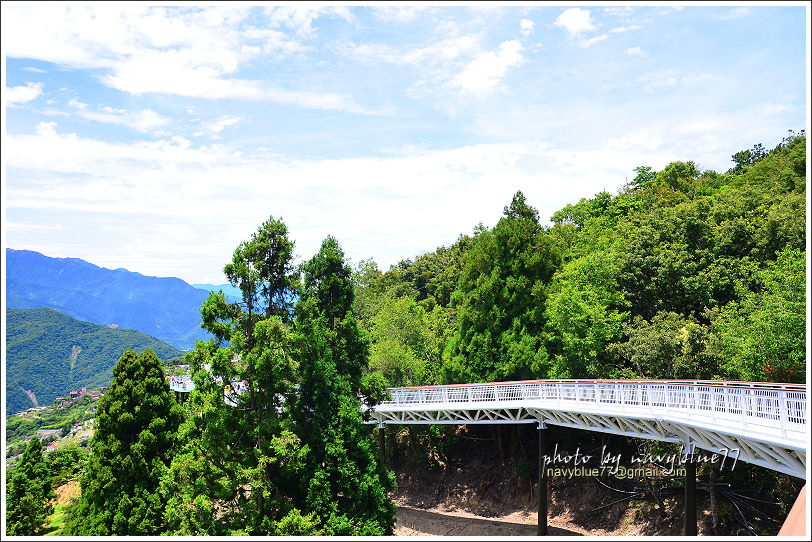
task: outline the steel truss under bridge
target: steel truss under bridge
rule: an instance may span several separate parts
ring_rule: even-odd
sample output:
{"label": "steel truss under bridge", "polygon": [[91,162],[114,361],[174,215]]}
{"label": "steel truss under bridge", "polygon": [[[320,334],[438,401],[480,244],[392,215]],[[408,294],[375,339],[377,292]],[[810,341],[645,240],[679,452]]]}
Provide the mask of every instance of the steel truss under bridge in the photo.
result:
{"label": "steel truss under bridge", "polygon": [[366,423],[385,424],[503,424],[537,423],[541,428],[547,424],[683,444],[686,454],[697,448],[721,454],[801,478],[806,479],[806,452],[809,439],[806,386],[798,384],[785,384],[713,381],[615,380],[537,380],[496,383],[390,388],[391,398],[371,408],[364,407],[369,419]]}

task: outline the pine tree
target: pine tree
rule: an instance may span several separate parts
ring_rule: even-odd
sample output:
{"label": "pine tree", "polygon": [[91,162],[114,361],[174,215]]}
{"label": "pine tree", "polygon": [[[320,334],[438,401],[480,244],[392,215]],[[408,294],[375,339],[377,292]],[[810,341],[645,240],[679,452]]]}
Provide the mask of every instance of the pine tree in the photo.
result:
{"label": "pine tree", "polygon": [[14,469],[7,472],[6,501],[6,534],[17,536],[35,536],[44,534],[44,525],[53,508],[52,500],[55,496],[51,483],[50,473],[43,456],[43,448],[39,438],[33,437],[19,462]]}
{"label": "pine tree", "polygon": [[505,207],[503,216],[492,230],[480,233],[467,253],[456,290],[452,296],[452,303],[458,310],[457,332],[450,339],[448,349],[450,356],[443,370],[446,382],[481,382],[545,377],[548,363],[547,352],[541,341],[547,284],[560,263],[560,257],[544,229],[538,222],[538,212],[527,204],[523,193],[517,192],[509,205]]}
{"label": "pine tree", "polygon": [[182,417],[182,409],[175,401],[165,378],[161,362],[151,350],[145,350],[140,356],[131,350],[126,350],[113,369],[113,379],[109,390],[99,403],[94,436],[91,442],[92,452],[81,481],[81,498],[67,525],[68,535],[152,535],[161,533],[164,528],[162,515],[165,502],[158,490],[159,482],[168,467]]}
{"label": "pine tree", "polygon": [[305,510],[315,516],[327,535],[391,535],[394,522],[394,505],[387,495],[394,485],[394,477],[385,469],[379,450],[371,444],[369,427],[362,425],[356,384],[368,361],[368,344],[351,311],[353,293],[349,268],[344,261],[344,254],[334,238],[328,236],[317,255],[304,265],[304,291],[297,306],[296,332],[300,365],[301,388],[294,412],[296,431],[308,449],[302,491],[306,496]]}
{"label": "pine tree", "polygon": [[247,241],[240,244],[223,270],[231,283],[242,291],[242,301],[230,305],[222,294],[211,294],[202,307],[203,326],[215,336],[214,340],[198,343],[190,357],[196,387],[188,403],[191,413],[181,432],[185,444],[164,481],[163,488],[169,503],[166,516],[170,532],[181,535],[220,535],[239,534],[262,535],[313,534],[314,529],[309,517],[301,515],[289,495],[295,485],[307,450],[290,430],[285,406],[294,390],[295,363],[290,354],[290,333],[287,323],[291,316],[290,304],[297,291],[297,279],[291,260],[294,243],[288,239],[284,222],[270,217]]}

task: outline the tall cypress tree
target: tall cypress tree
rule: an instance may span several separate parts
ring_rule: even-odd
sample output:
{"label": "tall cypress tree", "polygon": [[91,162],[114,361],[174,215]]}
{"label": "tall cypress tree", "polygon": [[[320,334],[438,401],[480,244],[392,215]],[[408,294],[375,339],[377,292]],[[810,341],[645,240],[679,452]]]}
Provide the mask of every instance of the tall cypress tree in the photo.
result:
{"label": "tall cypress tree", "polygon": [[457,330],[448,343],[449,360],[444,367],[444,379],[449,382],[476,382],[545,377],[548,363],[547,352],[541,340],[544,321],[543,316],[547,285],[560,263],[560,257],[538,219],[538,211],[527,204],[523,193],[517,192],[509,205],[504,208],[504,215],[492,230],[481,233],[465,256],[464,266],[451,302],[458,310]]}
{"label": "tall cypress tree", "polygon": [[212,534],[217,535],[239,534],[262,535],[312,534],[310,519],[302,516],[289,495],[297,481],[302,459],[307,450],[290,430],[285,406],[294,389],[295,362],[291,355],[288,322],[292,317],[291,304],[297,292],[297,277],[291,261],[294,245],[282,220],[271,217],[249,239],[238,246],[224,271],[231,284],[242,291],[242,300],[229,304],[221,293],[211,294],[202,307],[203,326],[216,337],[207,343],[199,342],[191,356],[195,389],[187,403],[192,412],[181,431],[185,444],[164,481],[164,488],[169,504],[165,513],[171,533],[182,535]]}
{"label": "tall cypress tree", "polygon": [[357,393],[358,381],[368,362],[368,342],[351,312],[353,293],[349,266],[345,263],[343,252],[335,239],[328,236],[317,255],[304,265],[304,292],[297,305],[296,333],[299,349],[301,387],[294,412],[296,431],[308,449],[302,491],[305,495],[305,511],[314,514],[327,535],[386,535],[392,533],[395,508],[387,493],[394,487],[394,476],[385,469],[379,450],[371,442],[369,428],[362,424]]}
{"label": "tall cypress tree", "polygon": [[44,525],[53,508],[52,500],[55,496],[51,483],[51,479],[48,467],[43,457],[42,445],[39,438],[32,438],[21,459],[14,469],[7,472],[6,501],[6,534],[17,536],[34,536],[43,534]]}
{"label": "tall cypress tree", "polygon": [[167,469],[182,418],[182,409],[175,401],[165,377],[161,362],[152,350],[145,350],[140,356],[131,350],[126,350],[113,369],[113,379],[109,390],[99,403],[94,436],[91,442],[92,452],[81,481],[81,498],[67,525],[69,535],[153,535],[163,532],[163,509],[166,503],[158,491],[159,481]]}

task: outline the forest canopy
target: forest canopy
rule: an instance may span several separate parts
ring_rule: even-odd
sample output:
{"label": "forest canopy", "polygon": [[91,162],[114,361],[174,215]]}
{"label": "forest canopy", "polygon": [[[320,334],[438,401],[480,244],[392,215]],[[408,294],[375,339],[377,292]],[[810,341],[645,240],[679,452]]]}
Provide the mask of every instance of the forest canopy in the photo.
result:
{"label": "forest canopy", "polygon": [[605,191],[562,208],[545,226],[523,193],[517,192],[494,228],[478,227],[449,246],[402,261],[384,273],[370,260],[360,262],[354,271],[356,314],[372,338],[370,367],[389,386],[538,378],[672,378],[802,382],[805,378],[805,266],[806,136],[792,133],[769,152],[761,144],[733,154],[729,171],[701,170],[693,161],[668,163],[660,172],[646,165],[635,168],[636,176],[614,195]]}

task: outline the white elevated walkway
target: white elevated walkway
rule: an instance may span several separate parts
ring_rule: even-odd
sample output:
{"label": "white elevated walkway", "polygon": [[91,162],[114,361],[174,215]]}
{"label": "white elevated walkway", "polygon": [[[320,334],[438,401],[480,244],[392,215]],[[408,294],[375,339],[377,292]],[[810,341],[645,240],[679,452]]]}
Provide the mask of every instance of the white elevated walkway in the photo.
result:
{"label": "white elevated walkway", "polygon": [[390,388],[391,399],[368,409],[369,423],[384,424],[452,424],[537,423],[541,426],[548,424],[670,442],[682,442],[689,453],[695,447],[742,460],[801,478],[806,479],[806,455],[809,432],[805,385],[764,383],[708,381],[620,380],[538,380],[498,383]]}

